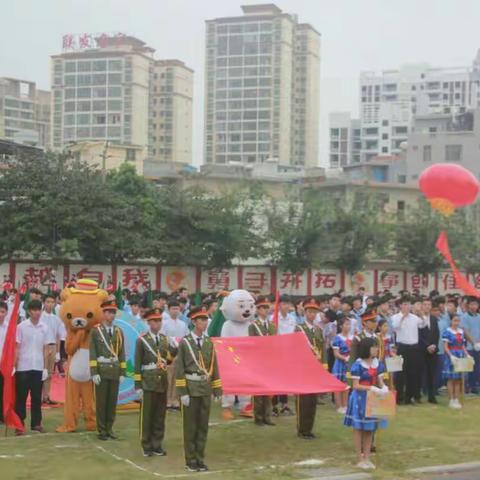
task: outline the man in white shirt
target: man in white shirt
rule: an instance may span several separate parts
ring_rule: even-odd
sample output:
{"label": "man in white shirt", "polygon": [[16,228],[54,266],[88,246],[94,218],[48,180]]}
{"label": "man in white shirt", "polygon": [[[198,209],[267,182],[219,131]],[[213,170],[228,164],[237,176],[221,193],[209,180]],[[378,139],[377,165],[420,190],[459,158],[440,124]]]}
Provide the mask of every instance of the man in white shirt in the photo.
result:
{"label": "man in white shirt", "polygon": [[[17,326],[16,351],[16,400],[15,411],[24,424],[26,416],[26,405],[28,394],[30,394],[31,404],[31,431],[45,433],[42,424],[41,399],[43,381],[47,379],[49,372],[45,369],[48,340],[47,327],[39,321],[42,311],[42,304],[40,300],[31,300],[28,305],[29,319],[22,322]],[[24,433],[20,431],[16,431],[17,436]]]}
{"label": "man in white shirt", "polygon": [[46,363],[45,367],[48,372],[48,378],[44,381],[42,391],[42,402],[49,405],[55,405],[58,404],[50,399],[51,380],[54,372],[56,362],[60,361],[60,342],[66,338],[66,331],[63,323],[60,318],[56,315],[54,310],[55,306],[55,295],[47,294],[44,301],[44,309],[39,320],[47,327],[47,338],[48,344],[46,348]]}
{"label": "man in white shirt", "polygon": [[[180,316],[181,312],[180,303],[176,300],[170,300],[168,304],[168,315],[164,321],[163,319],[161,333],[168,337],[176,345],[176,338],[182,338],[189,334],[189,330],[185,322],[181,320]],[[175,358],[170,365],[167,365],[168,384],[167,401],[167,409],[179,410],[179,404],[178,397],[176,393],[175,372]]]}
{"label": "man in white shirt", "polygon": [[[0,304],[0,361],[3,354],[3,349],[6,337],[7,330],[8,326],[8,323],[6,319],[8,311],[8,306],[3,300]],[[4,421],[3,416],[3,385],[4,385],[2,373],[0,371],[0,423]]]}
{"label": "man in white shirt", "polygon": [[[293,304],[290,298],[286,295],[281,295],[279,305],[278,325],[277,334],[280,335],[294,333],[297,324],[294,316],[291,312]],[[292,415],[294,414],[288,405],[288,395],[279,395],[272,398],[272,403],[273,407],[272,412],[274,416],[278,416],[279,414]],[[280,403],[280,408],[277,407],[278,403]]]}
{"label": "man in white shirt", "polygon": [[395,385],[397,392],[397,403],[413,404],[413,400],[417,393],[420,382],[419,373],[421,370],[421,359],[419,343],[419,328],[425,327],[425,321],[421,318],[411,313],[411,300],[407,297],[403,297],[399,301],[400,312],[392,316],[392,325],[396,335],[398,355],[403,356],[403,371],[395,373]]}

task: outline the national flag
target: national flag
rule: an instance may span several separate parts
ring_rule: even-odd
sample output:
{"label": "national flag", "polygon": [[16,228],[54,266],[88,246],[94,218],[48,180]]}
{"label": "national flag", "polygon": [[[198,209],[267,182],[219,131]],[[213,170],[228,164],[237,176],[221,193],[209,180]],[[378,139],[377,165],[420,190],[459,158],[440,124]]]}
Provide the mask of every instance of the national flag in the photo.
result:
{"label": "national flag", "polygon": [[274,312],[273,313],[272,317],[272,321],[275,326],[275,328],[278,332],[279,315],[279,311],[280,295],[279,291],[277,290],[275,294]]}
{"label": "national flag", "polygon": [[15,364],[16,336],[16,332],[19,312],[20,298],[19,294],[17,293],[6,333],[2,356],[0,360],[0,372],[3,377],[3,415],[5,426],[24,431],[24,427],[20,419],[14,410],[15,400],[15,378],[13,374]]}
{"label": "national flag", "polygon": [[224,297],[220,297],[218,301],[217,308],[212,317],[212,320],[208,328],[208,333],[209,337],[220,337],[222,328],[226,320],[221,309]]}
{"label": "national flag", "polygon": [[217,356],[223,391],[227,394],[255,395],[301,394],[335,392],[345,391],[346,385],[325,370],[313,353],[304,334],[300,332],[285,335],[218,338],[212,339]]}
{"label": "national flag", "polygon": [[202,296],[200,291],[197,291],[195,295],[193,301],[194,299],[194,306],[200,306],[202,303]]}
{"label": "national flag", "polygon": [[467,295],[474,296],[480,299],[480,291],[470,284],[468,280],[458,269],[454,261],[449,248],[448,239],[447,235],[445,231],[442,231],[439,236],[436,243],[436,247],[451,267],[455,282],[459,289],[463,291]]}

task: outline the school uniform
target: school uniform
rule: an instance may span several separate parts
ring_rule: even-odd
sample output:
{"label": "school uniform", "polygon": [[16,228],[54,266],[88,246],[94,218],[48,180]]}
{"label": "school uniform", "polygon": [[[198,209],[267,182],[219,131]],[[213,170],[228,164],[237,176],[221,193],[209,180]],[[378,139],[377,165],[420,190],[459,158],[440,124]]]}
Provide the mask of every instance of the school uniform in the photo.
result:
{"label": "school uniform", "polygon": [[[359,390],[353,389],[350,395],[346,414],[344,420],[344,425],[359,430],[374,432],[380,427],[384,429],[387,425],[387,420],[371,417],[366,417],[367,390]],[[360,385],[369,386],[377,386],[378,378],[383,376],[385,371],[384,365],[376,358],[374,358],[370,367],[365,360],[358,358],[351,367],[351,376],[352,380],[358,380]]]}
{"label": "school uniform", "polygon": [[42,377],[45,368],[44,357],[44,348],[48,344],[47,327],[41,322],[35,324],[29,319],[20,323],[17,327],[16,339],[17,347],[16,386],[16,403],[15,410],[23,424],[26,417],[26,404],[28,395],[30,394],[31,409],[31,429],[41,427],[42,419],[41,406],[42,400],[41,396],[43,383]]}
{"label": "school uniform", "polygon": [[[332,349],[337,351],[343,356],[349,356],[353,339],[351,336],[345,337],[339,333],[335,337],[332,343]],[[345,383],[347,382],[348,362],[337,358],[335,359],[332,370],[332,374],[339,380]]]}
{"label": "school uniform", "polygon": [[[1,325],[0,323],[0,359],[2,358],[4,345],[8,326],[6,319],[5,319]],[[4,385],[2,373],[0,371],[0,422],[3,422],[3,385]]]}
{"label": "school uniform", "polygon": [[[450,354],[458,358],[465,358],[466,355],[464,349],[466,346],[466,340],[464,330],[460,328],[454,330],[449,327],[444,332],[442,336],[442,340],[447,343]],[[454,371],[454,367],[449,355],[445,353],[444,358],[443,371],[442,373],[444,380],[460,380],[462,375],[462,374]]]}

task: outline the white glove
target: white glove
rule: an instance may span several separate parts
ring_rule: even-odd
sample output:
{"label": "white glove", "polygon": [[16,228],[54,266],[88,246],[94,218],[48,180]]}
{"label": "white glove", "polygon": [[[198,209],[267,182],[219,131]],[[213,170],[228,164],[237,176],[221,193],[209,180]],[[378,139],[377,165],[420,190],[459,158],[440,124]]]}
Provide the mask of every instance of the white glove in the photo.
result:
{"label": "white glove", "polygon": [[42,382],[47,380],[49,376],[48,371],[47,369],[43,369],[42,374]]}
{"label": "white glove", "polygon": [[169,345],[173,347],[174,348],[178,348],[179,344],[175,337],[168,337],[168,341]]}
{"label": "white glove", "polygon": [[125,376],[120,376],[119,379],[120,384],[122,384],[125,380]]}
{"label": "white glove", "polygon": [[381,395],[382,394],[382,390],[376,386],[370,386],[370,391],[371,391],[377,395]]}
{"label": "white glove", "polygon": [[476,342],[474,345],[474,350],[476,351],[480,351],[480,342]]}
{"label": "white glove", "polygon": [[16,369],[17,368],[13,367],[11,376],[13,376],[11,377],[15,376],[16,370]]}
{"label": "white glove", "polygon": [[183,406],[188,407],[190,404],[190,396],[188,395],[184,395],[180,397],[181,402]]}
{"label": "white glove", "polygon": [[143,397],[143,389],[139,389],[135,390],[137,395],[139,396],[137,397],[141,400]]}
{"label": "white glove", "polygon": [[93,375],[92,378],[93,383],[98,386],[99,384],[100,386],[101,380],[101,379],[100,375],[96,374],[98,375]]}
{"label": "white glove", "polygon": [[381,391],[385,394],[387,394],[389,391],[389,389],[387,385],[383,385],[383,388],[382,386]]}
{"label": "white glove", "polygon": [[55,362],[59,362],[60,360],[60,354],[58,351],[55,355]]}

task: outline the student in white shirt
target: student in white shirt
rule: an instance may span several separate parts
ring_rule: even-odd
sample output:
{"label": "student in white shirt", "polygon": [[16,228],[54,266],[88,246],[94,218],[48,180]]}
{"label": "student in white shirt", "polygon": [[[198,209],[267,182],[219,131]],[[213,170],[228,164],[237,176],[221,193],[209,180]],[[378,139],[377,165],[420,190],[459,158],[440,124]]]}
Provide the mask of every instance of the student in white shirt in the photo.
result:
{"label": "student in white shirt", "polygon": [[[3,349],[6,337],[7,330],[8,326],[8,322],[6,319],[8,311],[8,306],[5,302],[1,301],[0,304],[0,361],[3,354]],[[4,422],[3,415],[3,385],[4,385],[2,373],[0,371],[0,422]]]}
{"label": "student in white shirt", "polygon": [[46,348],[46,362],[45,367],[48,372],[48,378],[43,382],[42,397],[42,402],[49,405],[54,405],[58,404],[50,399],[51,380],[54,372],[56,362],[60,361],[60,342],[66,338],[66,331],[63,323],[54,311],[55,305],[55,296],[51,294],[46,294],[44,301],[44,309],[39,320],[47,327],[47,340],[48,344]]}
{"label": "student in white shirt", "polygon": [[[170,300],[168,304],[168,314],[162,322],[162,327],[161,331],[165,336],[169,337],[169,340],[175,344],[177,343],[176,338],[182,338],[189,334],[189,330],[184,321],[180,319],[181,310],[179,302],[176,300]],[[167,409],[179,410],[179,404],[178,397],[176,393],[175,364],[175,358],[170,365],[167,365],[168,384],[167,403]]]}
{"label": "student in white shirt", "polygon": [[392,316],[392,325],[396,335],[397,347],[397,353],[402,356],[404,361],[402,372],[397,372],[395,376],[395,385],[397,392],[397,403],[412,404],[416,396],[419,403],[418,392],[418,386],[421,380],[419,374],[422,370],[419,342],[419,328],[423,328],[425,324],[423,319],[411,313],[411,300],[407,297],[403,297],[399,301],[400,312]]}
{"label": "student in white shirt", "polygon": [[[280,335],[294,333],[297,324],[294,316],[291,312],[293,305],[292,301],[288,295],[283,295],[280,297],[278,317],[278,325],[277,334]],[[288,415],[292,415],[294,414],[288,405],[288,395],[280,395],[272,397],[272,414],[277,417],[281,414]],[[280,408],[278,407],[278,403],[280,403]]]}
{"label": "student in white shirt", "polygon": [[[43,382],[48,378],[48,372],[45,366],[48,341],[46,326],[39,321],[42,311],[42,304],[40,300],[31,300],[28,305],[29,319],[22,322],[17,326],[16,351],[16,400],[15,411],[23,423],[26,417],[26,405],[28,394],[30,394],[31,404],[31,430],[40,433],[46,432],[42,425],[41,400]],[[23,435],[22,431],[17,431],[16,435]]]}

